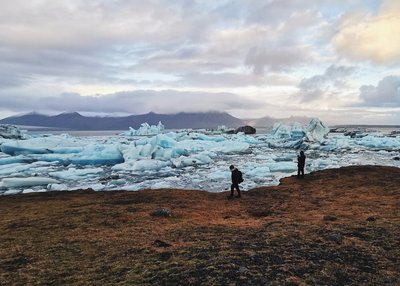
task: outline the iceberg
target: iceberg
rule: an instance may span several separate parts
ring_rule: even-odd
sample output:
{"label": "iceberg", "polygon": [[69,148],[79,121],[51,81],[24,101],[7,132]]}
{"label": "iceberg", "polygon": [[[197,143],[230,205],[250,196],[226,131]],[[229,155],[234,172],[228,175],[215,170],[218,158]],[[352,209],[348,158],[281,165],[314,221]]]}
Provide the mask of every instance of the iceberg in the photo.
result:
{"label": "iceberg", "polygon": [[[6,154],[13,156],[24,155],[24,157],[15,157],[14,162],[29,161],[59,162],[63,164],[94,165],[107,165],[120,163],[124,161],[121,151],[119,150],[117,146],[105,144],[85,144],[85,142],[81,142],[67,135],[61,135],[59,136],[41,137],[24,140],[9,141],[1,145],[1,151]],[[14,160],[8,159],[3,159],[5,162]]]}
{"label": "iceberg", "polygon": [[54,183],[58,183],[58,180],[53,179],[45,177],[25,177],[23,178],[17,177],[13,178],[5,178],[0,182],[0,186],[8,188],[12,188],[29,187],[35,186],[46,185]]}
{"label": "iceberg", "polygon": [[315,118],[313,118],[305,129],[305,136],[307,140],[307,141],[314,142],[321,142],[326,139],[328,134],[330,130],[329,127],[325,126],[319,119]]}
{"label": "iceberg", "polygon": [[276,123],[273,128],[271,137],[275,139],[282,139],[299,140],[304,138],[305,134],[305,132],[303,128],[300,123],[295,122],[290,124],[286,125],[282,123]]}
{"label": "iceberg", "polygon": [[363,146],[376,149],[390,149],[388,150],[400,148],[400,138],[396,137],[380,137],[372,135],[368,135],[362,138],[361,138],[356,141],[357,144]]}
{"label": "iceberg", "polygon": [[71,167],[66,170],[53,172],[48,173],[50,176],[55,177],[59,179],[72,180],[79,180],[85,177],[97,175],[98,173],[103,172],[103,168],[90,168],[78,169]]}
{"label": "iceberg", "polygon": [[26,132],[19,129],[19,128],[13,125],[5,124],[0,124],[0,138],[9,139],[26,139],[30,137],[25,133]]}
{"label": "iceberg", "polygon": [[264,139],[268,142],[269,146],[275,148],[285,148],[304,149],[308,149],[312,143],[321,143],[325,141],[329,132],[329,128],[322,123],[319,119],[313,118],[307,126],[303,126],[299,123],[295,122],[287,125],[280,123],[275,124],[272,131],[272,134]]}
{"label": "iceberg", "polygon": [[212,163],[213,161],[211,158],[206,155],[193,155],[195,156],[186,157],[182,156],[177,159],[172,160],[173,165],[178,168],[189,166],[198,165],[202,165]]}
{"label": "iceberg", "polygon": [[[292,174],[297,170],[296,155],[298,149],[307,150],[306,171],[312,171],[355,164],[379,164],[400,167],[400,162],[393,159],[400,147],[400,136],[395,137],[385,136],[375,133],[361,138],[345,136],[341,133],[328,133],[328,129],[320,120],[314,119],[307,125],[296,124],[276,124],[271,134],[256,135],[211,133],[206,130],[189,130],[154,134],[146,136],[90,136],[74,137],[67,134],[61,135],[36,135],[23,139],[1,139],[0,168],[0,195],[33,191],[72,190],[87,188],[98,190],[136,190],[150,188],[174,187],[188,189],[195,188],[218,192],[229,189],[231,172],[227,168],[232,164],[236,166],[243,172],[245,182],[241,185],[245,190],[258,185],[277,185],[279,178]],[[149,131],[149,126],[143,125]]]}
{"label": "iceberg", "polygon": [[67,190],[69,189],[67,185],[63,184],[59,184],[53,183],[52,184],[48,184],[47,186],[47,190],[50,191],[60,191]]}
{"label": "iceberg", "polygon": [[150,125],[147,122],[143,123],[142,123],[138,130],[133,129],[135,128],[129,127],[129,131],[121,133],[119,134],[122,136],[133,136],[152,135],[159,134],[163,132],[164,132],[165,128],[163,124],[160,122],[156,125]]}
{"label": "iceberg", "polygon": [[42,154],[57,153],[61,154],[74,153],[80,153],[83,149],[75,140],[67,135],[58,135],[60,136],[43,137],[33,138],[25,140],[20,140],[10,141],[6,142],[1,145],[1,151],[6,154],[14,156],[18,155],[35,154]]}

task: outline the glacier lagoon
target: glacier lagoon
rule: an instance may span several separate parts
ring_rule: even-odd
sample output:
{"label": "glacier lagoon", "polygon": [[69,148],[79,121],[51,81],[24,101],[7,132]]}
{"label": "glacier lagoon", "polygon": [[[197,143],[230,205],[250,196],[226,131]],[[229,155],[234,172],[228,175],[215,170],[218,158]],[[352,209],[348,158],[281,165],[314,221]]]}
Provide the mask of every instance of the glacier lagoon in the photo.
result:
{"label": "glacier lagoon", "polygon": [[374,131],[354,132],[347,135],[343,129],[333,133],[319,119],[315,119],[305,126],[298,123],[275,125],[270,133],[253,135],[237,134],[226,134],[223,127],[213,131],[205,130],[165,130],[162,124],[151,126],[145,123],[138,130],[130,129],[117,135],[97,136],[75,136],[68,134],[30,134],[12,126],[6,126],[0,129],[0,194],[5,195],[21,193],[85,189],[90,188],[97,191],[119,190],[136,191],[141,189],[158,188],[198,189],[213,192],[227,191],[230,186],[230,176],[229,165],[233,164],[243,172],[245,181],[240,185],[244,191],[260,186],[277,185],[280,178],[295,174],[297,170],[297,155],[301,149],[306,152],[306,173],[324,169],[353,165],[380,165],[400,167],[400,134],[395,132],[391,134]]}

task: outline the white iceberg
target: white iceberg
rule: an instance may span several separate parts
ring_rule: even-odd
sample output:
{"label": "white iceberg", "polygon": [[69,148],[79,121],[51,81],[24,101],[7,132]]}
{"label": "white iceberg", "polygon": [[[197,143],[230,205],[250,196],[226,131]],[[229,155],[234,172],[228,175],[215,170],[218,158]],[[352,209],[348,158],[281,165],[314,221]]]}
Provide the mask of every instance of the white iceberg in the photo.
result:
{"label": "white iceberg", "polygon": [[26,133],[26,132],[21,130],[17,127],[13,125],[5,124],[0,124],[0,138],[9,139],[25,139],[29,137]]}
{"label": "white iceberg", "polygon": [[311,142],[321,142],[326,139],[328,134],[330,130],[329,127],[325,126],[319,119],[315,118],[314,117],[306,127],[305,130],[305,135],[307,140]]}
{"label": "white iceberg", "polygon": [[48,173],[50,176],[55,177],[59,179],[72,180],[79,180],[83,178],[84,177],[86,178],[90,176],[94,176],[101,172],[103,172],[103,168],[91,168],[77,169],[73,167],[71,167],[66,170],[53,172]]}
{"label": "white iceberg", "polygon": [[58,183],[59,181],[57,180],[45,177],[26,177],[22,178],[18,177],[13,177],[15,178],[3,178],[1,182],[0,181],[0,186],[8,188],[12,188],[29,187],[35,186],[46,185],[54,183]]}
{"label": "white iceberg", "polygon": [[140,128],[137,130],[131,127],[129,127],[129,131],[121,133],[119,134],[122,136],[132,136],[151,135],[159,134],[163,132],[164,132],[165,128],[163,124],[160,122],[156,125],[150,125],[146,122],[144,123],[142,123]]}
{"label": "white iceberg", "polygon": [[396,149],[400,147],[400,138],[398,137],[380,137],[372,135],[368,135],[362,138],[361,138],[356,141],[357,144],[363,146],[376,149]]}

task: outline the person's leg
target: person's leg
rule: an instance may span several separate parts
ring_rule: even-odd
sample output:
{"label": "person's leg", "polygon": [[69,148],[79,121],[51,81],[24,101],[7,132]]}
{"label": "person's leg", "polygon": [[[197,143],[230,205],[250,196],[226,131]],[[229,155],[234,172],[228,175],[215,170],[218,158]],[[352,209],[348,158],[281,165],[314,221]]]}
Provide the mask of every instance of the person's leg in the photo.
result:
{"label": "person's leg", "polygon": [[301,171],[300,167],[298,167],[297,176],[297,178],[300,178],[300,171]]}
{"label": "person's leg", "polygon": [[231,192],[230,196],[233,197],[234,193],[234,184],[231,184]]}
{"label": "person's leg", "polygon": [[304,166],[301,170],[301,178],[304,178]]}
{"label": "person's leg", "polygon": [[238,194],[238,197],[241,197],[241,194],[240,189],[238,183],[236,186]]}

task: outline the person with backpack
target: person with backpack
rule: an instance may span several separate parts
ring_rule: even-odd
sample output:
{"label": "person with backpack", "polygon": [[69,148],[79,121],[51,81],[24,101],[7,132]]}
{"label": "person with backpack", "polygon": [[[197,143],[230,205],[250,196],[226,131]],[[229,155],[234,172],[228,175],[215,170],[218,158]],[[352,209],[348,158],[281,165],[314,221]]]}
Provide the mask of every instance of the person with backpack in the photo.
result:
{"label": "person with backpack", "polygon": [[243,180],[242,172],[240,171],[232,165],[229,168],[231,172],[231,178],[232,182],[231,187],[231,193],[229,197],[232,198],[233,198],[234,192],[235,187],[238,193],[237,197],[240,198],[241,196],[239,185]]}

